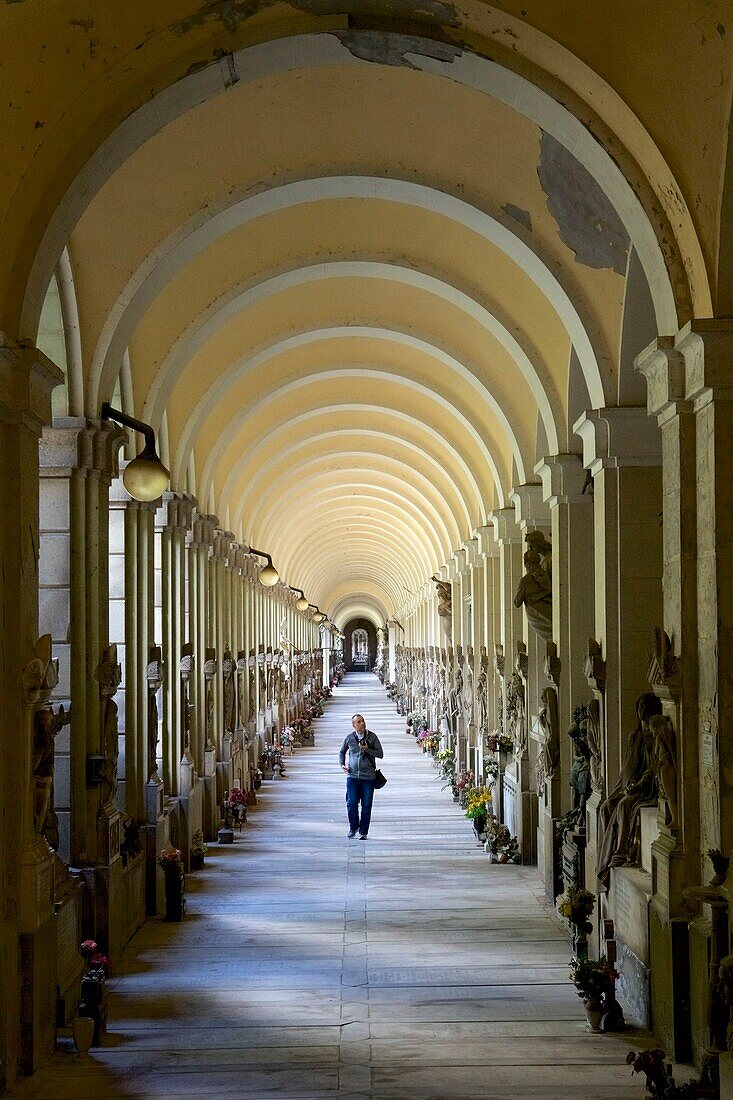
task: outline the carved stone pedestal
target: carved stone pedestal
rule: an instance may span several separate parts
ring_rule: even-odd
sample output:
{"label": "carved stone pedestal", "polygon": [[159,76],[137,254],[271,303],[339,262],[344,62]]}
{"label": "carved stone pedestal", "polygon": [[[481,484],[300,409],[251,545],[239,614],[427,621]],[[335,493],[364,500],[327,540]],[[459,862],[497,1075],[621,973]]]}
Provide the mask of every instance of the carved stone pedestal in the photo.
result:
{"label": "carved stone pedestal", "polygon": [[686,920],[670,918],[670,898],[680,898],[683,889],[684,861],[677,839],[666,827],[660,826],[660,835],[651,846],[653,895],[649,917],[649,936],[651,979],[651,992],[654,1015],[655,1036],[676,1062],[688,1062],[692,1057],[690,1030],[690,957],[688,925]]}

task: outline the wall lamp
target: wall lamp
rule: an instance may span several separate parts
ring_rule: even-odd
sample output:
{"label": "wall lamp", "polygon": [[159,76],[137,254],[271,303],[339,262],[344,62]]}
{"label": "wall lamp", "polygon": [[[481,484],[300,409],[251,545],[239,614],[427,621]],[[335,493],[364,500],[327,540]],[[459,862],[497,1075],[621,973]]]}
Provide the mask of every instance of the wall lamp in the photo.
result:
{"label": "wall lamp", "polygon": [[280,576],[278,572],[272,563],[272,559],[270,555],[254,548],[250,546],[248,550],[249,553],[266,559],[267,564],[260,569],[258,576],[260,583],[266,587],[271,587],[278,583]]}
{"label": "wall lamp", "polygon": [[295,604],[296,608],[301,611],[306,611],[310,606],[308,601],[305,597],[303,590],[298,588],[291,588],[291,590],[296,593],[300,594]]}
{"label": "wall lamp", "polygon": [[143,435],[145,442],[143,450],[127,464],[122,473],[122,481],[129,495],[140,502],[148,502],[158,499],[169,485],[170,475],[157,454],[154,431],[151,426],[112,407],[108,402],[103,402],[101,409],[101,417],[103,421],[112,420]]}
{"label": "wall lamp", "polygon": [[308,604],[309,608],[313,609],[314,613],[312,617],[313,621],[320,624],[322,622],[326,619],[325,614],[315,605]]}

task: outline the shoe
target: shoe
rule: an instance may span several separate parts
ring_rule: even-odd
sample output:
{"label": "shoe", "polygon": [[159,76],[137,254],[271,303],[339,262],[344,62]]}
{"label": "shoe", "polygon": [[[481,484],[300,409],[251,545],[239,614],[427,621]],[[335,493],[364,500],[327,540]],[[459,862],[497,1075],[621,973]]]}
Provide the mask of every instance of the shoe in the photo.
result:
{"label": "shoe", "polygon": [[359,839],[363,841],[367,840],[367,835],[361,835],[360,833],[359,838]]}
{"label": "shoe", "polygon": [[347,839],[351,839],[355,838],[356,834],[355,832],[351,831],[347,834]]}

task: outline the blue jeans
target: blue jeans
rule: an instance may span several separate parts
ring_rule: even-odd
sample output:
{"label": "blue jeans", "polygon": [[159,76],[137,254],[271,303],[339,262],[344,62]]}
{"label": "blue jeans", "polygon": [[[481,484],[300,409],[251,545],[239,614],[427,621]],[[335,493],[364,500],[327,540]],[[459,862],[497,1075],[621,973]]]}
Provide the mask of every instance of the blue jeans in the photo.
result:
{"label": "blue jeans", "polygon": [[[346,799],[350,829],[354,833],[359,832],[363,837],[368,834],[370,822],[374,789],[374,782],[370,779],[348,776],[346,782]],[[361,803],[361,816],[359,812],[359,803]]]}

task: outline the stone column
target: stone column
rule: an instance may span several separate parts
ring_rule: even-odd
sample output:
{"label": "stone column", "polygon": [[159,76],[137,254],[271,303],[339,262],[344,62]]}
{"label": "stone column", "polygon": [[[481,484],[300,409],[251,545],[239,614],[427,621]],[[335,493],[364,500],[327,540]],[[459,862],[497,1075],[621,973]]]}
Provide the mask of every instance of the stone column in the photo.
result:
{"label": "stone column", "polygon": [[[514,606],[514,595],[523,574],[522,559],[523,544],[521,531],[516,520],[514,507],[492,511],[488,518],[493,525],[498,549],[499,611],[500,615],[498,645],[500,649],[495,652],[495,663],[501,692],[502,726],[505,732],[511,732],[513,725],[508,704],[510,694],[507,689],[511,678],[515,673],[516,649],[517,642],[523,643],[523,611]],[[516,833],[519,813],[518,798],[520,764],[514,760],[508,763],[509,773],[500,772],[497,782],[501,789],[501,801],[500,805],[502,820]]]}
{"label": "stone column", "polygon": [[[733,400],[730,366],[733,349],[733,320],[692,321],[674,337],[658,341],[638,357],[636,367],[646,377],[649,415],[656,416],[662,432],[664,524],[664,594],[663,631],[657,631],[658,646],[649,677],[673,726],[677,777],[677,816],[674,829],[669,826],[669,800],[660,801],[659,837],[652,846],[654,893],[651,906],[650,935],[655,1033],[678,1058],[700,1057],[705,1047],[709,926],[704,918],[691,921],[687,940],[681,892],[705,877],[705,853],[710,847],[729,852],[733,838],[733,800],[728,779],[733,759],[727,735],[733,713],[733,691],[727,668],[733,631],[730,479]],[[687,998],[684,973],[679,969],[689,950],[690,1016],[680,1006]],[[672,979],[664,984],[659,974]]]}
{"label": "stone column", "polygon": [[186,537],[191,528],[195,499],[187,494],[165,492],[155,518],[156,556],[160,561],[158,584],[160,594],[155,596],[160,609],[156,611],[156,628],[159,624],[163,660],[167,673],[163,689],[162,734],[160,751],[162,758],[162,775],[165,791],[174,796],[180,793],[180,762],[184,751],[179,668],[187,631],[185,613],[187,597],[187,570]]}
{"label": "stone column", "polygon": [[591,481],[578,455],[567,454],[549,457],[535,467],[535,472],[542,478],[544,499],[550,510],[552,551],[553,614],[553,651],[546,654],[546,670],[554,665],[558,676],[556,688],[559,764],[551,782],[545,784],[544,811],[545,880],[548,896],[552,898],[561,885],[560,872],[562,836],[558,834],[556,822],[570,810],[572,803],[570,781],[574,755],[573,743],[567,732],[571,725],[574,708],[585,701],[588,689],[584,669],[587,641],[594,629],[593,538],[593,496],[588,490]]}
{"label": "stone column", "polygon": [[587,411],[573,426],[583,443],[583,463],[593,476],[595,577],[595,637],[600,644],[606,667],[604,764],[607,790],[614,785],[619,774],[623,745],[636,723],[636,699],[647,689],[646,674],[653,628],[662,618],[661,435],[656,425],[648,420],[645,408],[610,408]]}
{"label": "stone column", "polygon": [[212,515],[196,513],[193,518],[192,533],[187,549],[189,567],[188,584],[189,630],[188,636],[193,646],[195,672],[191,681],[192,702],[195,708],[195,721],[192,725],[192,736],[190,749],[198,774],[203,776],[205,768],[204,756],[205,752],[206,708],[204,677],[205,651],[210,644],[209,633],[213,621],[212,590],[209,563],[213,548],[217,518]]}
{"label": "stone column", "polygon": [[535,467],[535,472],[542,478],[544,498],[550,509],[553,576],[553,637],[561,663],[558,693],[561,773],[559,816],[567,812],[572,804],[569,780],[574,756],[572,742],[564,733],[570,728],[574,708],[586,700],[587,684],[583,670],[588,638],[594,634],[593,540],[593,498],[587,473],[579,456],[570,454],[549,457]]}
{"label": "stone column", "polygon": [[33,1072],[53,1052],[54,1036],[52,1013],[53,999],[46,986],[33,980],[40,971],[53,974],[52,941],[46,925],[52,898],[43,891],[32,891],[26,901],[36,908],[22,921],[17,907],[20,897],[20,859],[24,841],[21,810],[26,793],[18,777],[26,774],[30,750],[27,717],[22,692],[22,669],[33,656],[38,634],[39,457],[38,442],[43,426],[51,421],[51,391],[63,381],[63,375],[47,357],[31,347],[17,345],[0,333],[0,439],[3,459],[0,465],[0,496],[4,516],[0,529],[0,552],[3,564],[0,587],[4,619],[0,639],[0,668],[5,689],[0,726],[0,801],[5,811],[0,816],[0,865],[3,882],[0,894],[0,1062],[0,1083],[12,1084],[19,1075]]}

